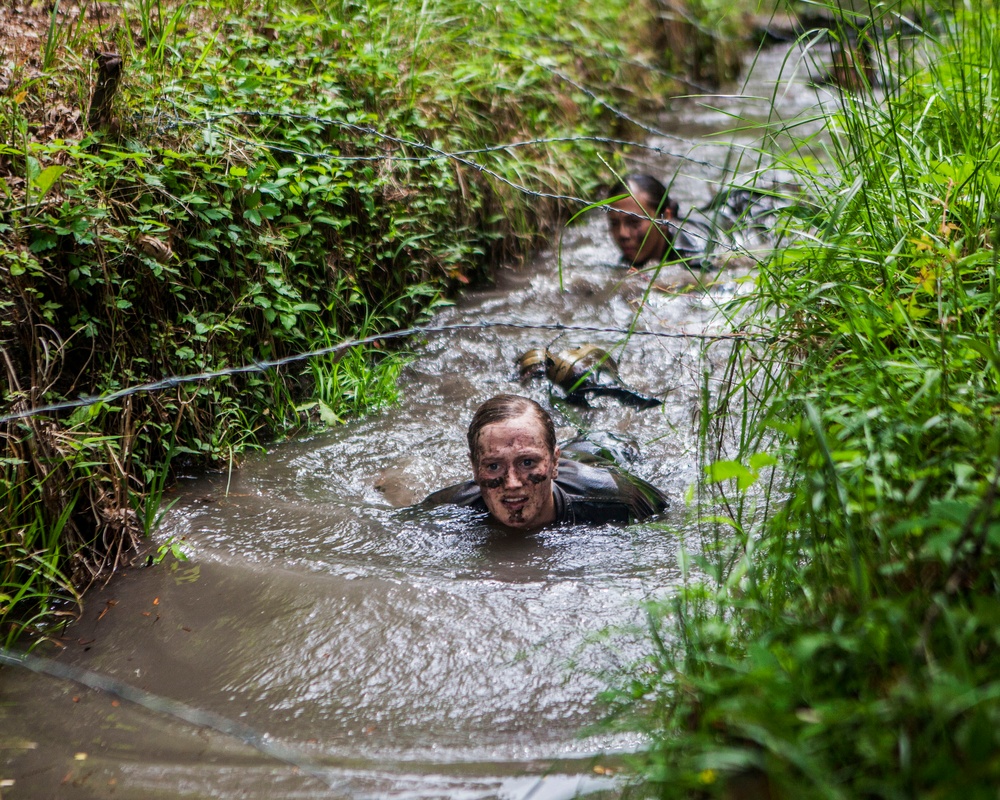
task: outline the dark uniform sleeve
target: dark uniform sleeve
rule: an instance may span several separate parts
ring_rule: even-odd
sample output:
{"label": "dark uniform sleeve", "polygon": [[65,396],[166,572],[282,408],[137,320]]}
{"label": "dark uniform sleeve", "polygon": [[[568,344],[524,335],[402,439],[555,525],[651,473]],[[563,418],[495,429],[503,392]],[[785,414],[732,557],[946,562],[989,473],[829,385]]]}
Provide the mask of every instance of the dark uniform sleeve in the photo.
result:
{"label": "dark uniform sleeve", "polygon": [[715,251],[720,243],[719,238],[722,234],[719,228],[702,212],[692,209],[688,216],[679,220],[668,220],[667,225],[671,240],[671,246],[666,259],[680,261],[691,269],[714,269],[717,265],[715,261],[716,255]]}
{"label": "dark uniform sleeve", "polygon": [[576,523],[603,524],[608,522],[625,523],[639,522],[664,512],[669,504],[665,495],[658,489],[647,482],[613,465],[592,466],[565,459],[560,459],[558,476],[555,482],[565,495],[565,507],[561,521]]}
{"label": "dark uniform sleeve", "polygon": [[458,484],[436,491],[423,500],[421,506],[428,507],[443,505],[453,505],[476,508],[478,510],[486,510],[485,503],[482,499],[480,487],[472,480]]}

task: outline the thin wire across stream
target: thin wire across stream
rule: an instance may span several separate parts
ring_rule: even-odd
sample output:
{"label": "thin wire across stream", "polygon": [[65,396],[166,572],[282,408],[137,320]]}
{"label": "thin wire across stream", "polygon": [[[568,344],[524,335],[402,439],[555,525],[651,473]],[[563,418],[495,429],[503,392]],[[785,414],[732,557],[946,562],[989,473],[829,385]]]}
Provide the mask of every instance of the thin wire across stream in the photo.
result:
{"label": "thin wire across stream", "polygon": [[115,401],[138,393],[158,391],[189,383],[211,380],[232,375],[262,372],[310,358],[333,354],[358,346],[417,335],[479,329],[500,328],[612,333],[628,336],[642,336],[709,341],[719,340],[772,342],[774,337],[763,334],[733,333],[689,333],[639,330],[620,327],[576,325],[558,323],[536,324],[495,321],[417,326],[350,340],[337,344],[272,360],[256,361],[245,365],[218,370],[164,378],[160,380],[136,385],[98,396],[91,396],[25,409],[0,416],[0,424],[41,415],[76,409]]}

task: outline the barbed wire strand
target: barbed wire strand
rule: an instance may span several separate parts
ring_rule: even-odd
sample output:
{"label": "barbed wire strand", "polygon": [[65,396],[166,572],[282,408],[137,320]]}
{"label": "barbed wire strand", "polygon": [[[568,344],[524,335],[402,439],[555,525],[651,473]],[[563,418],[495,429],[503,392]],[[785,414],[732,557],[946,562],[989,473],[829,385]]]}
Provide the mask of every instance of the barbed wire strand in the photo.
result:
{"label": "barbed wire strand", "polygon": [[[715,163],[694,158],[663,146],[627,139],[590,135],[547,137],[455,151],[442,150],[419,140],[397,137],[372,127],[333,118],[290,112],[238,109],[231,111],[208,115],[202,119],[175,114],[174,119],[193,125],[211,124],[227,118],[264,118],[287,119],[312,122],[324,125],[333,125],[434,153],[434,158],[453,158],[471,155],[484,154],[535,145],[580,142],[588,142],[647,150],[709,168],[723,170]],[[420,162],[430,160],[428,156],[399,156],[389,155],[367,156],[345,156],[313,153],[285,148],[284,152],[329,160],[362,161],[391,160]],[[695,148],[705,143],[659,132],[657,136],[669,138]],[[731,142],[733,149],[753,150],[749,145]],[[274,145],[267,145],[279,152],[284,149]],[[580,198],[569,196],[565,198],[588,202]],[[253,140],[246,140],[253,144],[263,144]]]}
{"label": "barbed wire strand", "polygon": [[[340,127],[377,137],[401,146],[424,150],[432,155],[419,157],[384,154],[377,156],[345,156],[313,151],[306,151],[251,139],[228,132],[217,134],[242,145],[314,160],[359,161],[402,161],[419,162],[442,159],[452,160],[497,180],[525,196],[574,204],[600,211],[647,220],[649,215],[617,209],[582,197],[534,190],[516,182],[474,160],[464,157],[462,153],[490,152],[542,142],[567,142],[575,140],[618,142],[629,142],[601,137],[558,137],[496,146],[479,150],[450,152],[420,141],[401,138],[374,128],[340,120],[292,113],[244,110],[236,110],[199,119],[174,116],[168,129],[186,126],[204,128],[228,118],[261,118],[276,117],[306,120]],[[737,253],[760,263],[759,256],[739,242],[714,236],[695,228],[689,228],[684,231],[693,239],[722,252]],[[652,150],[726,173],[728,168],[691,158],[653,146],[647,146]],[[686,216],[678,215],[678,223],[683,226]]]}
{"label": "barbed wire strand", "polygon": [[242,723],[236,722],[221,715],[193,707],[172,699],[151,693],[112,677],[50,659],[0,647],[0,664],[23,668],[35,673],[71,682],[109,694],[153,711],[176,718],[195,726],[212,729],[222,734],[239,740],[269,757],[285,763],[313,777],[331,790],[343,789],[343,782],[333,782],[328,772],[295,749],[282,744]]}
{"label": "barbed wire strand", "polygon": [[567,332],[608,333],[617,335],[699,340],[707,342],[727,340],[773,342],[772,335],[740,333],[698,333],[638,330],[611,326],[598,326],[555,323],[530,323],[484,321],[473,323],[458,323],[417,326],[350,340],[337,344],[276,359],[257,361],[240,366],[179,376],[172,376],[155,381],[135,385],[101,395],[84,397],[8,413],[0,416],[0,425],[36,416],[110,403],[138,393],[150,393],[187,384],[236,375],[262,372],[308,359],[332,354],[355,347],[382,341],[404,338],[422,334],[445,333],[466,330],[482,330],[494,328],[508,328],[526,330],[549,330]]}

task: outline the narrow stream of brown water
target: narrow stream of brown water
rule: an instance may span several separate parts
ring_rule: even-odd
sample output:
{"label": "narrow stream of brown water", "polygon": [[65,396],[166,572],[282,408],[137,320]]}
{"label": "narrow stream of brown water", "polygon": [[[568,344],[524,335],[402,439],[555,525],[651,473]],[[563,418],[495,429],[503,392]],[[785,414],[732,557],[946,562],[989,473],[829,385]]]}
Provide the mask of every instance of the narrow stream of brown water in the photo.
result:
{"label": "narrow stream of brown water", "polygon": [[[515,381],[515,358],[530,347],[620,346],[619,334],[498,327],[431,335],[411,345],[416,357],[403,376],[401,403],[372,417],[274,448],[233,474],[186,480],[177,490],[156,541],[182,536],[190,561],[129,570],[89,597],[83,619],[68,630],[63,651],[41,650],[59,661],[232,721],[266,737],[255,744],[68,681],[5,666],[0,672],[0,793],[4,798],[105,797],[140,798],[566,798],[590,792],[617,793],[617,784],[602,773],[621,754],[643,746],[639,736],[585,733],[601,716],[602,673],[628,663],[642,652],[643,600],[665,595],[682,580],[679,551],[701,546],[685,515],[684,493],[699,475],[696,418],[702,384],[716,380],[726,349],[693,339],[637,335],[615,351],[626,383],[666,401],[662,409],[638,411],[606,398],[589,410],[553,405],[545,385],[522,387]],[[407,506],[433,490],[469,477],[464,434],[473,410],[484,398],[508,390],[526,393],[553,408],[561,439],[588,428],[635,438],[644,456],[632,469],[668,492],[673,508],[659,525],[557,528],[526,537],[474,526],[460,510],[415,511]],[[565,230],[560,249],[542,252],[524,269],[503,271],[493,289],[471,292],[435,318],[435,324],[508,321],[526,325],[560,323],[625,329],[632,323],[646,280],[619,267],[602,213]],[[649,142],[681,155],[640,154],[634,169],[674,179],[672,193],[684,209],[708,202],[740,144],[759,145],[767,121],[802,118],[818,100],[801,52],[782,48],[759,55],[741,96],[678,100],[656,126],[695,145],[666,138]],[[639,331],[672,333],[726,330],[723,310],[750,271],[744,263],[714,275],[712,288],[684,293],[653,291],[639,318]],[[661,284],[687,281],[677,267]],[[717,133],[740,127],[740,138]]]}

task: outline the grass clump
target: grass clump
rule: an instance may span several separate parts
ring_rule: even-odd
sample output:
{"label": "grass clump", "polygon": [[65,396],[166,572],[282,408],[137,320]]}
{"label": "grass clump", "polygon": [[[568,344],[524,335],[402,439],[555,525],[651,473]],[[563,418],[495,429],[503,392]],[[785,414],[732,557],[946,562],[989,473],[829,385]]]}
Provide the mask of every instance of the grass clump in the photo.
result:
{"label": "grass clump", "polygon": [[0,481],[0,612],[4,637],[13,636],[49,606],[50,591],[63,596],[120,562],[153,519],[156,496],[177,465],[217,466],[309,422],[334,421],[392,400],[399,356],[374,348],[315,363],[178,384],[63,413],[17,418],[10,414],[81,396],[101,395],[166,377],[212,372],[301,353],[417,321],[454,287],[485,278],[496,263],[517,259],[569,210],[563,197],[590,197],[610,156],[593,137],[622,132],[609,104],[648,108],[671,87],[660,74],[637,66],[656,57],[643,44],[644,16],[625,0],[564,4],[549,0],[526,0],[487,7],[468,1],[213,2],[135,3],[32,8],[46,39],[16,38],[23,16],[6,16],[0,128],[0,336],[7,387],[2,402]]}
{"label": "grass clump", "polygon": [[[740,347],[731,358],[726,390],[706,404],[706,412],[745,408],[735,458],[710,465],[707,482],[713,508],[701,524],[724,528],[700,563],[706,580],[651,608],[651,654],[608,694],[621,723],[649,730],[655,743],[639,764],[646,781],[636,793],[668,797],[993,797],[1000,778],[1000,494],[1000,377],[997,256],[1000,162],[996,130],[1000,97],[986,76],[1000,61],[1000,30],[994,5],[979,3],[940,19],[936,41],[880,54],[894,76],[881,102],[846,92],[841,110],[828,121],[835,169],[814,184],[824,210],[799,240],[762,267],[743,325],[772,332],[772,345]],[[708,452],[721,450],[721,440],[707,439]]]}

